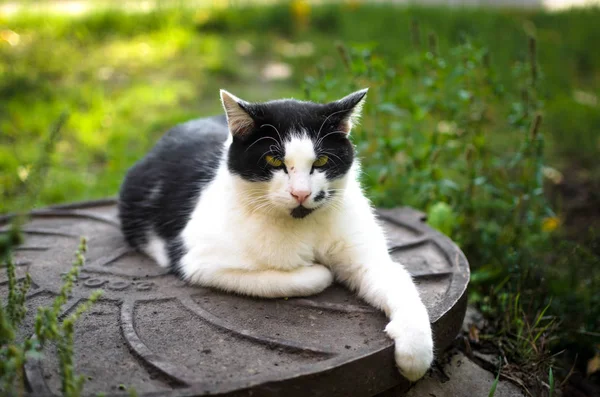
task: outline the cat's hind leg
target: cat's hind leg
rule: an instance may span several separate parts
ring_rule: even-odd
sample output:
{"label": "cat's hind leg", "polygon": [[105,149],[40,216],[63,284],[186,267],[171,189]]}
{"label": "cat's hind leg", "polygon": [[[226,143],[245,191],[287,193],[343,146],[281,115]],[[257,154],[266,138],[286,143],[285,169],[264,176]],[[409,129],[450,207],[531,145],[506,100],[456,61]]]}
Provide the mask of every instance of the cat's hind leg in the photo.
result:
{"label": "cat's hind leg", "polygon": [[251,296],[267,298],[274,298],[308,296],[321,292],[333,282],[333,275],[327,267],[315,264],[310,266],[303,266],[290,270],[269,269],[257,270],[208,266],[201,266],[191,271],[182,270],[184,275],[191,283],[208,287],[212,287],[226,291]]}

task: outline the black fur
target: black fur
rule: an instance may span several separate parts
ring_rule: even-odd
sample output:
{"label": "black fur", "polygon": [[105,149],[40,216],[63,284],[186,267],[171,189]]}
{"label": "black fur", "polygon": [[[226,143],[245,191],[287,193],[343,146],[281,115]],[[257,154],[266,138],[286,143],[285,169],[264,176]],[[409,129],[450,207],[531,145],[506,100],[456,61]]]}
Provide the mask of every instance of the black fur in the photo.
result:
{"label": "black fur", "polygon": [[268,166],[263,159],[266,152],[282,159],[286,156],[283,150],[283,144],[278,147],[276,143],[287,140],[290,135],[301,131],[306,132],[313,142],[319,142],[319,146],[315,147],[317,156],[324,154],[329,156],[330,161],[322,168],[326,173],[328,179],[334,179],[345,175],[353,163],[354,155],[353,147],[346,133],[341,131],[345,122],[351,115],[355,107],[366,94],[366,91],[360,91],[340,101],[324,104],[291,100],[281,100],[254,104],[244,103],[241,107],[250,115],[254,122],[253,127],[241,137],[234,137],[229,153],[228,165],[230,172],[250,181],[265,181],[271,178],[273,168]]}
{"label": "black fur", "polygon": [[[141,248],[147,243],[149,233],[153,233],[165,240],[170,263],[175,272],[184,250],[180,235],[197,203],[203,188],[215,177],[222,155],[222,147],[228,136],[227,120],[223,115],[209,118],[194,120],[177,126],[168,131],[148,154],[130,169],[122,185],[119,198],[119,213],[123,233],[127,241],[132,247]],[[354,108],[367,92],[360,91],[339,101],[326,104],[319,104],[289,100],[281,100],[258,104],[243,103],[243,109],[252,117],[253,125],[243,136],[235,136],[228,152],[227,165],[230,172],[250,181],[266,181],[270,179],[274,170],[263,158],[266,152],[281,159],[285,157],[283,141],[291,135],[303,130],[319,145],[315,145],[317,155],[324,154],[329,157],[328,163],[323,167],[328,179],[337,178],[347,173],[354,159],[353,146],[343,130],[345,121],[350,117]],[[290,213],[295,218],[304,218],[313,211],[300,206]],[[321,201],[332,195],[320,191],[314,201]]]}
{"label": "black fur", "polygon": [[291,216],[297,219],[301,219],[304,218],[314,211],[315,210],[311,208],[307,208],[301,205],[292,210],[291,212]]}
{"label": "black fur", "polygon": [[124,235],[130,245],[137,248],[146,244],[148,231],[152,231],[167,241],[172,259],[176,259],[176,244],[171,243],[184,228],[204,186],[214,178],[221,155],[221,148],[228,135],[228,131],[224,115],[211,118],[191,121],[177,126],[167,132],[147,155],[130,169],[121,188],[119,200],[119,214]]}
{"label": "black fur", "polygon": [[325,191],[321,191],[313,198],[314,202],[319,202],[325,199],[326,198],[326,194]]}

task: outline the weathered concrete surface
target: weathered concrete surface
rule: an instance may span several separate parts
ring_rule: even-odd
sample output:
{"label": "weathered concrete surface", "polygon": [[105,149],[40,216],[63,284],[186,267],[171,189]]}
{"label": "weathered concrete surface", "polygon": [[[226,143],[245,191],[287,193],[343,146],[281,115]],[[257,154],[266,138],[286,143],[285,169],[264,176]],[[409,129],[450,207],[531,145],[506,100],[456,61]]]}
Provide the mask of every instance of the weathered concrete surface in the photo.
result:
{"label": "weathered concrete surface", "polygon": [[[83,395],[127,395],[127,388],[133,387],[140,396],[183,397],[209,394],[223,396],[371,396],[391,388],[407,390],[410,384],[398,374],[393,357],[393,342],[384,334],[385,316],[337,284],[318,295],[300,299],[252,299],[186,284],[126,245],[120,232],[114,200],[107,200],[35,211],[23,229],[26,239],[14,254],[19,279],[30,273],[33,281],[26,303],[29,310],[21,337],[31,336],[36,306],[49,306],[62,284],[62,274],[69,270],[81,235],[88,238],[87,261],[63,310],[67,316],[88,298],[92,290],[103,289],[103,298],[80,318],[75,327],[74,347],[77,372],[88,376]],[[466,306],[466,289],[469,278],[468,264],[462,252],[448,239],[427,226],[421,213],[405,208],[378,212],[388,234],[390,251],[394,259],[404,264],[414,277],[430,315],[437,349],[442,350],[451,343],[460,330]],[[60,376],[55,355],[47,353],[42,360],[26,364],[27,385],[34,396],[58,395],[60,390]],[[7,279],[0,272],[0,296],[7,296]],[[9,226],[9,217],[0,217],[0,234]]]}
{"label": "weathered concrete surface", "polygon": [[[417,383],[411,388],[406,397],[471,397],[488,396],[496,376],[478,366],[461,353],[457,353],[450,358],[448,363],[444,365],[442,370],[435,370],[429,375]],[[497,386],[494,397],[521,397],[525,396],[518,387],[511,383],[506,381],[500,381]]]}

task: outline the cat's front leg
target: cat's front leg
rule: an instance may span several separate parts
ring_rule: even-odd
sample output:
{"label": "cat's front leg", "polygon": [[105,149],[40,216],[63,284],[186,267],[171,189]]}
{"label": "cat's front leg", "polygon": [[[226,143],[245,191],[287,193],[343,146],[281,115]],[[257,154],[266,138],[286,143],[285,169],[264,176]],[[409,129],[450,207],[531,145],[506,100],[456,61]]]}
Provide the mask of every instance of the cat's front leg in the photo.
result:
{"label": "cat's front leg", "polygon": [[366,238],[365,243],[348,245],[340,264],[332,267],[337,279],[356,291],[365,300],[376,307],[383,310],[390,319],[385,331],[390,338],[395,341],[395,360],[400,371],[408,380],[415,381],[422,377],[428,370],[433,360],[433,344],[431,328],[428,314],[410,275],[403,266],[392,261],[385,247],[378,242],[370,242]]}
{"label": "cat's front leg", "polygon": [[333,275],[327,267],[317,264],[301,266],[291,269],[264,268],[256,269],[232,265],[218,265],[219,261],[202,259],[189,254],[183,258],[180,270],[186,280],[194,284],[215,288],[244,295],[266,298],[278,298],[310,296],[321,292],[333,282]]}

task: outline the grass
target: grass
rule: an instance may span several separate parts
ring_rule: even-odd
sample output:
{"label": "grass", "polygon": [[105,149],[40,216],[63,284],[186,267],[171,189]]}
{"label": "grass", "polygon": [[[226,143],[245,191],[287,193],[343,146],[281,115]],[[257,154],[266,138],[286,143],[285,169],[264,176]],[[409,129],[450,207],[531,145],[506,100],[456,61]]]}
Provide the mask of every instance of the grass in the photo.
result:
{"label": "grass", "polygon": [[494,397],[495,395],[496,389],[499,382],[500,377],[500,373],[499,371],[496,377],[493,382],[489,392],[488,397]]}
{"label": "grass", "polygon": [[[600,249],[594,234],[586,231],[598,218],[584,219],[573,232],[578,241],[562,241],[570,212],[562,210],[544,194],[562,178],[570,181],[575,173],[588,181],[600,181],[600,168],[596,159],[600,146],[598,99],[600,92],[600,52],[592,50],[600,39],[600,8],[574,10],[551,14],[544,11],[412,8],[355,3],[321,6],[296,2],[267,7],[186,10],[161,8],[136,16],[110,9],[79,16],[21,14],[0,20],[0,212],[30,208],[22,199],[30,186],[41,186],[35,205],[115,196],[125,170],[144,154],[165,130],[178,122],[219,112],[218,88],[225,88],[247,100],[263,100],[286,96],[319,100],[334,99],[356,88],[371,87],[362,126],[353,136],[365,163],[365,184],[377,206],[411,205],[428,212],[430,223],[456,240],[469,257],[473,269],[471,300],[483,310],[493,324],[481,337],[495,342],[506,359],[546,381],[554,353],[563,349],[579,355],[579,368],[592,353],[599,319]],[[43,183],[31,183],[36,163],[50,135],[46,129],[66,110],[69,114]],[[284,72],[278,79],[269,70]]]}
{"label": "grass", "polygon": [[[4,40],[0,41],[0,95],[3,105],[0,109],[0,211],[8,211],[14,206],[48,125],[67,109],[72,116],[58,145],[52,170],[38,204],[45,204],[115,195],[125,169],[143,154],[170,125],[194,117],[219,112],[218,88],[225,87],[242,97],[257,100],[302,94],[301,85],[306,74],[317,75],[316,64],[329,65],[338,64],[331,39],[342,38],[346,44],[365,44],[376,48],[378,56],[394,63],[412,50],[409,28],[414,17],[420,21],[423,42],[429,32],[437,32],[439,51],[444,52],[466,33],[488,46],[500,82],[508,89],[515,88],[510,72],[513,61],[527,58],[527,33],[537,36],[539,48],[538,56],[546,82],[543,93],[546,104],[551,153],[577,156],[583,165],[593,164],[598,143],[595,128],[598,112],[588,104],[600,88],[600,79],[594,66],[600,64],[598,52],[589,50],[587,44],[597,41],[599,30],[595,24],[599,10],[575,11],[557,14],[538,12],[415,9],[344,5],[312,8],[306,24],[285,6],[244,10],[203,10],[186,12],[176,9],[162,10],[134,16],[110,10],[79,17],[28,15],[0,17]],[[292,78],[281,81],[261,78],[265,66],[274,62],[288,64],[293,70]],[[589,102],[578,103],[581,93]],[[558,167],[564,157],[554,156]],[[500,31],[503,44],[496,40]]]}

